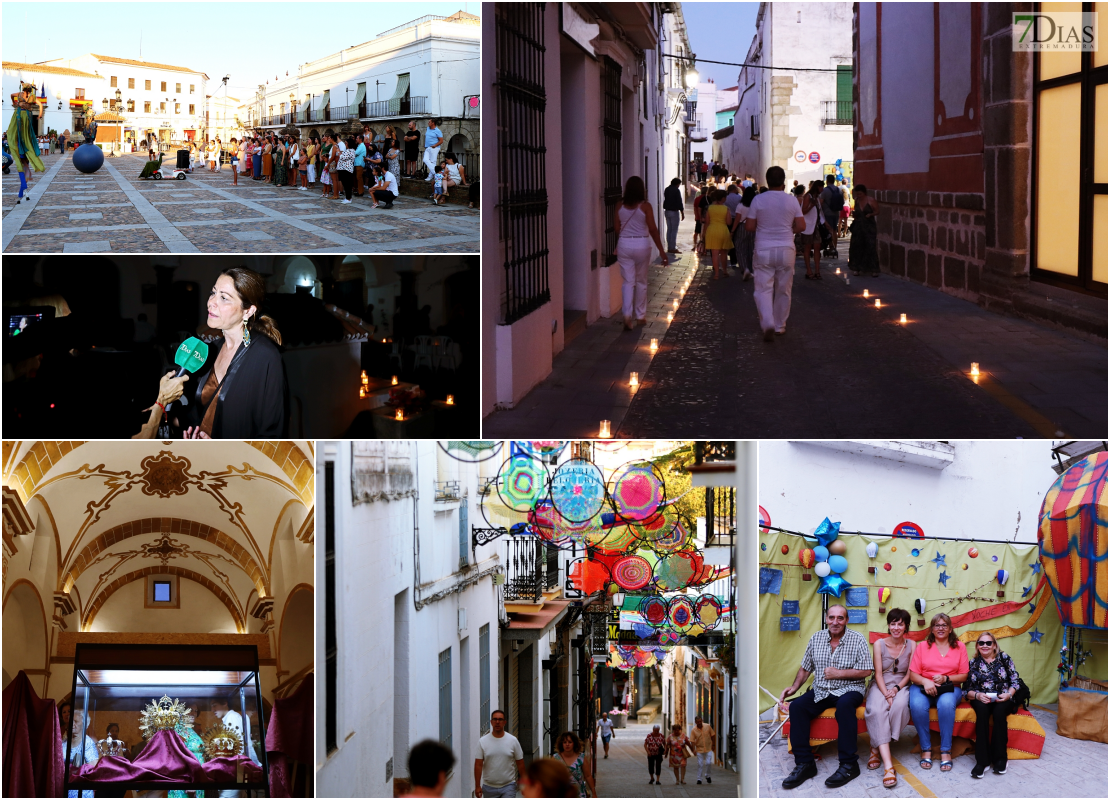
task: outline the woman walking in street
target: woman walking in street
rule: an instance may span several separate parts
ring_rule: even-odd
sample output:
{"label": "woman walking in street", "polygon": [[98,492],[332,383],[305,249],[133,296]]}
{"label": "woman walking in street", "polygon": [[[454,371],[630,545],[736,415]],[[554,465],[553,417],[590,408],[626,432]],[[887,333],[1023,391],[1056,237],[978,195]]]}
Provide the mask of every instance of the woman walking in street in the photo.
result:
{"label": "woman walking in street", "polygon": [[849,265],[855,275],[865,273],[873,277],[878,277],[880,272],[877,245],[877,218],[879,207],[875,200],[869,196],[865,185],[857,184],[853,190],[855,205],[853,210],[854,220],[849,227],[851,234],[849,249]]}
{"label": "woman walking in street", "polygon": [[705,247],[710,251],[715,281],[723,277],[729,277],[727,270],[727,253],[733,243],[729,232],[732,222],[732,215],[725,204],[728,192],[716,188],[709,196],[709,206],[704,216],[705,231],[703,237]]}
{"label": "woman walking in street", "polygon": [[[806,267],[805,279],[821,279],[820,269],[821,241],[820,227],[823,223],[820,199],[822,185],[820,181],[812,181],[802,199],[802,212],[807,226],[800,235],[803,259]],[[812,271],[810,265],[811,256],[814,266]]]}
{"label": "woman walking in street", "polygon": [[626,183],[621,205],[617,209],[614,220],[615,231],[618,241],[616,253],[622,279],[622,310],[625,330],[632,330],[635,324],[646,324],[647,297],[647,274],[651,259],[651,245],[653,240],[658,249],[663,266],[668,264],[667,255],[660,239],[651,204],[647,202],[644,181],[638,176],[631,176]]}
{"label": "woman walking in street", "polygon": [[672,731],[666,739],[665,752],[669,759],[669,763],[675,774],[676,784],[685,784],[685,775],[687,763],[687,753],[686,748],[689,744],[689,740],[682,730],[682,725],[675,723],[672,727]]}
{"label": "woman walking in street", "polygon": [[576,734],[570,731],[564,731],[555,742],[555,749],[558,756],[569,770],[577,792],[576,796],[584,798],[597,796],[589,757],[583,751],[582,742]]}
{"label": "woman walking in street", "polygon": [[743,189],[741,201],[737,208],[733,218],[732,232],[734,245],[737,253],[737,265],[744,281],[750,279],[754,273],[752,259],[754,248],[754,234],[748,231],[744,223],[747,217],[747,212],[756,194],[755,184],[747,186]]}
{"label": "woman walking in street", "polygon": [[239,163],[239,151],[237,139],[233,137],[230,141],[228,151],[231,168],[231,172],[233,176],[233,185],[237,186],[237,182],[239,171],[238,167]]}
{"label": "woman walking in street", "polygon": [[701,237],[704,225],[703,214],[708,205],[707,197],[708,191],[708,184],[703,182],[699,187],[699,191],[694,200],[694,217],[695,223],[693,243],[695,253],[700,256],[704,253],[704,246]]}

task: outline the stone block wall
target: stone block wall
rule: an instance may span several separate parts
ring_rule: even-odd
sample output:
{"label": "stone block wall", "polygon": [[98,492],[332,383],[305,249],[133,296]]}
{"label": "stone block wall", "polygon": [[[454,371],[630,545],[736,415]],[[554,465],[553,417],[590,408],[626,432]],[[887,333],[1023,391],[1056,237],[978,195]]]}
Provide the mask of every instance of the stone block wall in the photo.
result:
{"label": "stone block wall", "polygon": [[879,260],[882,268],[891,273],[972,301],[979,300],[981,274],[986,260],[986,219],[983,194],[877,190],[874,195],[880,206],[878,225]]}

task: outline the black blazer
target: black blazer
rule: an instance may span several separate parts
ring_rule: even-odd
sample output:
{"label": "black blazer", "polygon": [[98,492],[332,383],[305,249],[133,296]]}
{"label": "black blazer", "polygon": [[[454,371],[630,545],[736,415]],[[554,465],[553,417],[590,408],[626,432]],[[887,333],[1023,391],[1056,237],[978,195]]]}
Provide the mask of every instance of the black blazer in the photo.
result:
{"label": "black blazer", "polygon": [[[233,357],[218,394],[218,402],[212,429],[212,439],[232,439],[281,438],[285,436],[287,419],[287,387],[281,355],[277,345],[267,336],[255,332],[249,347],[241,345]],[[192,405],[192,425],[200,424],[208,407],[201,403],[201,393],[225,341],[222,337],[209,349],[209,357],[202,368],[197,372]]]}

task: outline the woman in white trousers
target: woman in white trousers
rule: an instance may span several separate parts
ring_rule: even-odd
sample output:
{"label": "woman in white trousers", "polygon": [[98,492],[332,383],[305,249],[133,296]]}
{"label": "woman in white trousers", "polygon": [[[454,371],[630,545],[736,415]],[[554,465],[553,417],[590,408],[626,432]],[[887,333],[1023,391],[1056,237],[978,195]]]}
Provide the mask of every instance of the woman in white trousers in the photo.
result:
{"label": "woman in white trousers", "polygon": [[631,176],[626,183],[621,205],[617,209],[614,222],[618,241],[616,253],[622,279],[622,311],[625,330],[632,330],[636,324],[646,324],[647,293],[647,274],[651,259],[651,246],[653,241],[664,266],[668,264],[667,254],[662,244],[651,204],[647,202],[644,181],[638,176]]}

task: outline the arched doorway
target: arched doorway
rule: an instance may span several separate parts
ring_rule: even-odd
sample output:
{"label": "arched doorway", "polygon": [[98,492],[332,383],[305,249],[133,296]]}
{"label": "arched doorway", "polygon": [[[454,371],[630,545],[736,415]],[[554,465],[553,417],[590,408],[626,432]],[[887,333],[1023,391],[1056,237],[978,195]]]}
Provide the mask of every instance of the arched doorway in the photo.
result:
{"label": "arched doorway", "polygon": [[[46,670],[48,658],[47,622],[44,608],[37,590],[29,581],[22,579],[14,583],[3,603],[3,626],[5,639],[14,642],[21,642],[21,647],[3,647],[3,669],[5,673],[5,684],[21,670]],[[43,677],[36,674],[30,676],[32,683],[41,694],[45,695],[45,687],[39,679]]]}
{"label": "arched doorway", "polygon": [[281,683],[313,663],[314,633],[314,598],[312,588],[306,584],[298,584],[287,598],[280,622],[278,667]]}

